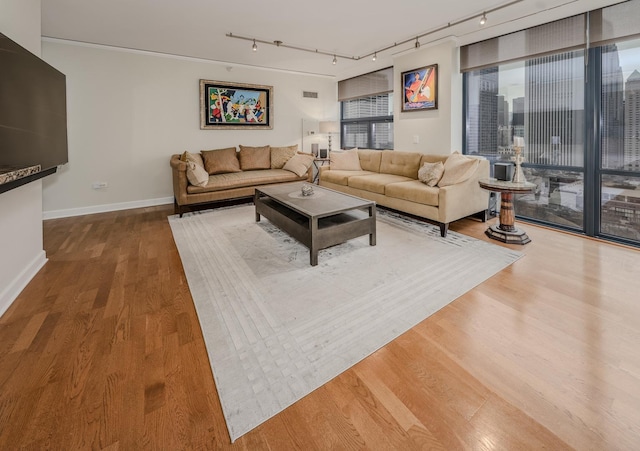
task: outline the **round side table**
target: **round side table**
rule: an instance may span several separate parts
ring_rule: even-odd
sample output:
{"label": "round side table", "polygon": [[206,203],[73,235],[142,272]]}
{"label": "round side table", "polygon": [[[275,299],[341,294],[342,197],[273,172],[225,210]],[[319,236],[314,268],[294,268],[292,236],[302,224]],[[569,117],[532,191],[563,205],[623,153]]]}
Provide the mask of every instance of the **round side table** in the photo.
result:
{"label": "round side table", "polygon": [[526,244],[531,241],[527,234],[523,230],[519,229],[515,226],[515,213],[513,201],[514,194],[524,194],[533,192],[537,185],[529,182],[523,182],[517,183],[510,181],[505,181],[494,179],[483,179],[479,181],[480,187],[487,190],[500,193],[501,197],[499,220],[499,224],[490,226],[485,233],[488,237],[510,244]]}

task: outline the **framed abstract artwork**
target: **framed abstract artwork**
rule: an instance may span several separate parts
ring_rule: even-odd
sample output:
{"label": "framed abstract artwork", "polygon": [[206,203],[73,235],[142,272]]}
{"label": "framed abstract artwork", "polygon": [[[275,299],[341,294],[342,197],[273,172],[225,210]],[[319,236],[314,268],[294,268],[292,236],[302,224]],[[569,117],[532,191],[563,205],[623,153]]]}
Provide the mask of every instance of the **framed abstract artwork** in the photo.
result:
{"label": "framed abstract artwork", "polygon": [[273,86],[245,84],[206,80],[200,79],[200,129],[273,129],[273,102],[272,98]]}
{"label": "framed abstract artwork", "polygon": [[402,112],[437,109],[438,91],[438,64],[432,65],[416,69],[410,71],[402,72],[401,77],[403,95],[402,106]]}

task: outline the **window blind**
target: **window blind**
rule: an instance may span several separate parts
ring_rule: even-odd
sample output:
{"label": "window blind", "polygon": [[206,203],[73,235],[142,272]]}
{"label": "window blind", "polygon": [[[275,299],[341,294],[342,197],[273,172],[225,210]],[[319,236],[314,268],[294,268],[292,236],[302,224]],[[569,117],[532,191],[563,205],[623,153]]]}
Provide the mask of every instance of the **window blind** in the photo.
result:
{"label": "window blind", "polygon": [[367,96],[371,96],[393,92],[393,67],[389,67],[384,69],[344,80],[338,82],[338,100],[343,101]]}

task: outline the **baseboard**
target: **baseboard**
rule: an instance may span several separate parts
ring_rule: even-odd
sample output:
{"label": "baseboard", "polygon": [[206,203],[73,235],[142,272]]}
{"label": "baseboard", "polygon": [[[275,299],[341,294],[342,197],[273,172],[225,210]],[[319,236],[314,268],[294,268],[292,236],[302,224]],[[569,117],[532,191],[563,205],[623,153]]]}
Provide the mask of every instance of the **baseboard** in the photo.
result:
{"label": "baseboard", "polygon": [[44,265],[47,261],[46,254],[43,249],[36,257],[0,294],[0,316],[2,316],[22,291],[36,274]]}
{"label": "baseboard", "polygon": [[174,200],[173,196],[165,198],[161,198],[127,202],[110,204],[106,204],[87,207],[83,207],[61,210],[43,211],[43,220],[77,216],[114,211],[162,205],[173,204]]}

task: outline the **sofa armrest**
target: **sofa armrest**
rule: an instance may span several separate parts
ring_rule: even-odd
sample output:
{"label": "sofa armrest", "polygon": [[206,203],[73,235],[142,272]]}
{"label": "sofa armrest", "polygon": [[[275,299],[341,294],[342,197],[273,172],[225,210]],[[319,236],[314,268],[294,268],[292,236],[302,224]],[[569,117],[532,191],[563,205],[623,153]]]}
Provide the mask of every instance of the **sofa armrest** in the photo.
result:
{"label": "sofa armrest", "polygon": [[448,223],[485,210],[488,208],[489,192],[479,187],[478,180],[489,178],[490,171],[489,160],[481,158],[479,164],[475,171],[470,178],[463,182],[453,185],[439,188],[439,220],[443,223]]}
{"label": "sofa armrest", "polygon": [[186,174],[187,167],[186,162],[180,160],[180,155],[176,154],[171,156],[170,163],[172,170],[173,188],[175,200],[178,205],[183,205],[187,204],[187,188],[188,182]]}

